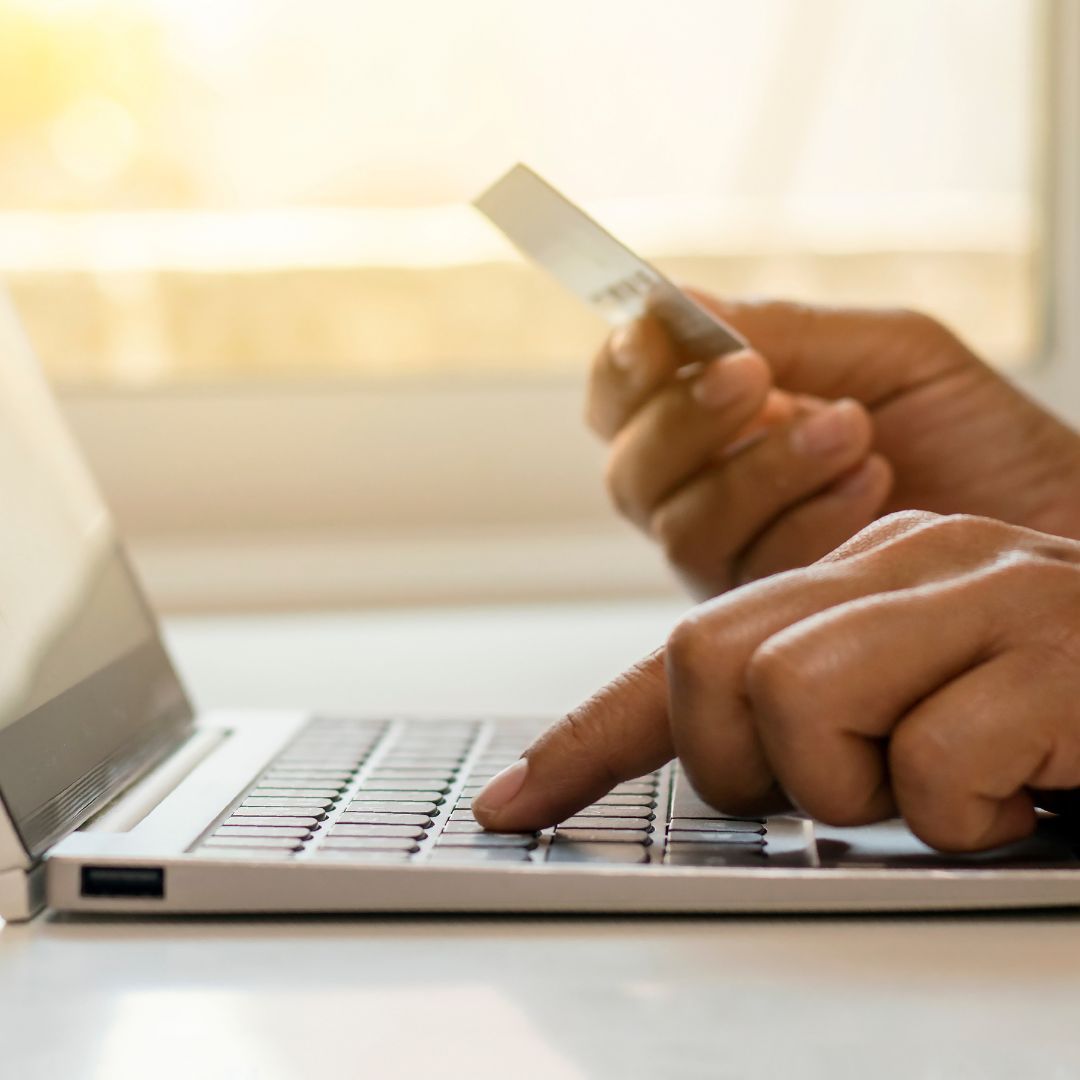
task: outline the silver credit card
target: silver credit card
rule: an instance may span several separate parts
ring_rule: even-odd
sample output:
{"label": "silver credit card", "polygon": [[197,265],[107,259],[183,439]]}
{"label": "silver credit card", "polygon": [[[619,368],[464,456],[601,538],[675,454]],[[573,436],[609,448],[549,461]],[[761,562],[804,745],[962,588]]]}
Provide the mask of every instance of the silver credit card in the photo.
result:
{"label": "silver credit card", "polygon": [[647,313],[660,318],[690,361],[705,360],[746,347],[745,339],[690,297],[646,261],[640,258],[528,167],[518,163],[473,203],[524,253],[616,327]]}

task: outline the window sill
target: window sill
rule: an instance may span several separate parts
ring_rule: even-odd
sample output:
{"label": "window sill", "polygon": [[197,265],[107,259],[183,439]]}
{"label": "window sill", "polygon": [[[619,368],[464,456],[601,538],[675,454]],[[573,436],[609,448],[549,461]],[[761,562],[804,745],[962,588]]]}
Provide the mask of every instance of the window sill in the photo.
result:
{"label": "window sill", "polygon": [[608,526],[502,527],[477,531],[449,529],[395,533],[291,533],[137,537],[132,546],[133,559],[154,605],[164,612],[302,610],[407,605],[469,604],[649,597],[678,598],[681,594],[655,548],[627,527],[613,521]]}

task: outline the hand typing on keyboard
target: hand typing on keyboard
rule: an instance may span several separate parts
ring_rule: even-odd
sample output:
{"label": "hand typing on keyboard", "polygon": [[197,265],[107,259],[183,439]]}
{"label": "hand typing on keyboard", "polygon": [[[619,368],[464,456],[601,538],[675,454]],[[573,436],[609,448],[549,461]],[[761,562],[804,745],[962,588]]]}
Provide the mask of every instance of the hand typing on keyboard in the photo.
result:
{"label": "hand typing on keyboard", "polygon": [[740,588],[695,609],[675,630],[666,646],[624,674],[547,732],[472,799],[475,820],[500,832],[536,829],[561,821],[623,781],[652,771],[677,754],[693,784],[708,803],[729,814],[760,815],[796,807],[829,824],[852,827],[900,814],[923,841],[947,851],[981,850],[1021,838],[1035,827],[1035,804],[1053,807],[1056,792],[1080,786],[1080,543],[984,518],[905,512],[881,519],[811,567],[793,570]]}

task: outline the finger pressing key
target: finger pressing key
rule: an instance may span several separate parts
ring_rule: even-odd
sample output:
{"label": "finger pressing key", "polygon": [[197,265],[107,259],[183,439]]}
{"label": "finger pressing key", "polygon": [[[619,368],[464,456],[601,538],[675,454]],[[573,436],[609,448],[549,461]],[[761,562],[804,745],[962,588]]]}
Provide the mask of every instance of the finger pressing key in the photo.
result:
{"label": "finger pressing key", "polygon": [[667,716],[667,693],[662,652],[657,652],[626,672],[541,736],[525,753],[523,757],[494,778],[471,803],[477,821],[489,829],[502,832],[525,831],[547,827],[561,821],[599,799],[615,785],[658,768],[674,756]]}

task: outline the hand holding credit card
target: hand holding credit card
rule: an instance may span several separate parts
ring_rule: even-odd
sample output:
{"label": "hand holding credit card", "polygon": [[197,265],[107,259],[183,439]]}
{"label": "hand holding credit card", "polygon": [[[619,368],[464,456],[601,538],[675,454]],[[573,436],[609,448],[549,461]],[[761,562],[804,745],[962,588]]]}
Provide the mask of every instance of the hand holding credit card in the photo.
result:
{"label": "hand holding credit card", "polygon": [[[872,453],[872,425],[866,410],[854,400],[827,402],[808,393],[778,388],[774,360],[790,373],[792,343],[800,340],[804,310],[798,305],[721,302],[686,294],[523,164],[514,166],[474,203],[521,251],[617,329],[593,361],[585,410],[590,425],[610,446],[604,481],[619,512],[664,548],[669,560],[694,594],[708,597],[761,572],[772,572],[824,554],[880,502],[889,472]],[[849,475],[853,482],[867,482],[864,495],[835,498],[826,491]],[[834,432],[810,453],[811,418],[823,414],[816,427]],[[821,385],[830,388],[830,359],[824,354]],[[816,361],[801,378],[815,382]],[[824,501],[800,505],[817,491]]]}

